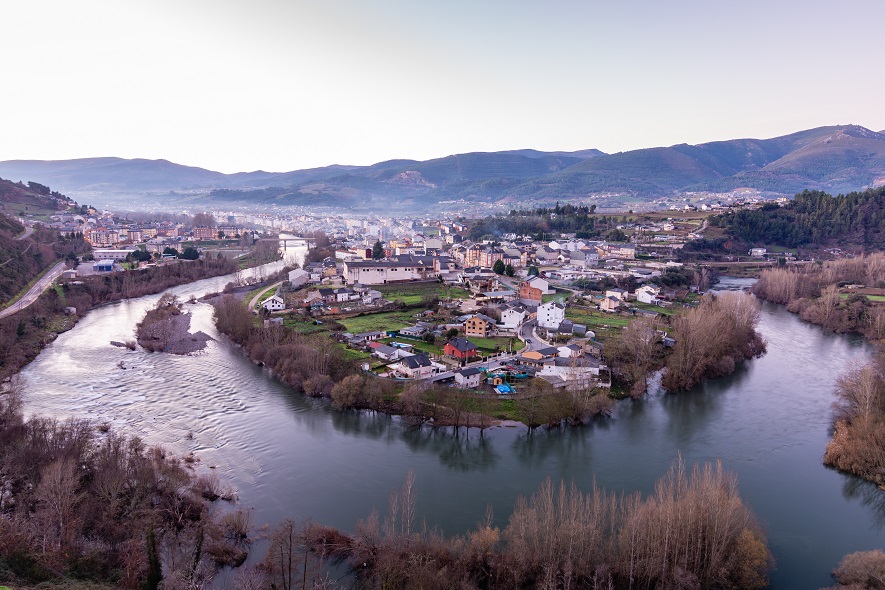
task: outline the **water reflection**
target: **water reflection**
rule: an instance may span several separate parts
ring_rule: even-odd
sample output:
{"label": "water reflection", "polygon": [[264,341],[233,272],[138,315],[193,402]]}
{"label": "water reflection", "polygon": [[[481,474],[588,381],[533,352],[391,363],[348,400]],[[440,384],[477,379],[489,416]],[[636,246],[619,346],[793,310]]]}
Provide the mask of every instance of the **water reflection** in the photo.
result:
{"label": "water reflection", "polygon": [[[390,491],[401,486],[407,469],[416,471],[420,508],[428,523],[458,535],[474,525],[491,502],[499,525],[505,524],[517,496],[532,494],[544,478],[576,482],[585,491],[596,481],[608,490],[647,493],[680,452],[689,464],[718,458],[739,474],[741,493],[767,527],[779,567],[772,578],[772,588],[816,588],[829,584],[829,572],[847,552],[873,548],[885,543],[885,496],[872,485],[822,468],[821,457],[828,438],[833,381],[846,364],[869,354],[866,345],[856,337],[823,333],[818,327],[806,325],[780,307],[763,305],[760,329],[769,343],[769,353],[740,367],[737,373],[679,395],[652,394],[642,399],[619,402],[612,418],[595,420],[585,427],[546,429],[495,427],[485,431],[415,428],[399,418],[371,412],[335,413],[328,401],[309,398],[275,380],[222,336],[198,357],[172,357],[110,347],[109,340],[126,340],[155,296],[93,309],[73,330],[63,334],[25,370],[27,412],[57,416],[93,417],[183,455],[193,451],[238,490],[245,505],[255,508],[255,523],[275,523],[292,514],[349,530],[375,507],[383,511]],[[210,307],[200,303],[193,308],[195,326],[215,337]],[[178,288],[179,297],[222,289],[228,278]],[[128,370],[113,368],[124,359]]]}
{"label": "water reflection", "polygon": [[[331,422],[335,429],[342,434],[372,439],[390,439],[394,437],[394,417],[380,412],[368,411],[355,411],[339,412],[329,409]],[[325,407],[330,408],[331,404],[326,402]]]}
{"label": "water reflection", "polygon": [[857,500],[872,513],[872,527],[879,532],[885,528],[885,492],[880,488],[872,483],[850,475],[842,474],[844,479],[842,491],[845,498],[849,500]]}
{"label": "water reflection", "polygon": [[467,472],[476,471],[485,472],[495,467],[501,456],[493,449],[492,437],[474,429],[455,429],[423,426],[407,428],[402,431],[402,439],[409,449],[416,452],[431,452],[439,458],[440,463],[450,471]]}
{"label": "water reflection", "polygon": [[600,417],[583,426],[562,426],[551,428],[524,429],[514,440],[511,445],[514,455],[521,465],[527,468],[536,469],[554,462],[562,469],[575,467],[583,470],[592,464],[591,458],[592,446],[589,441],[594,431],[598,428],[605,429],[609,419]]}

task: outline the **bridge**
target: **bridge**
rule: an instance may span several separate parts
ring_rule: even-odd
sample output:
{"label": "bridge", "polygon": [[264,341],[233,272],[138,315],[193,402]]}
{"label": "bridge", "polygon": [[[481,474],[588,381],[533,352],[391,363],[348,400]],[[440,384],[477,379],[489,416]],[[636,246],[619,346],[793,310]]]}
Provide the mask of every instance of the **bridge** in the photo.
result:
{"label": "bridge", "polygon": [[291,236],[293,237],[281,238],[261,238],[257,241],[269,241],[279,243],[284,250],[290,247],[303,246],[306,244],[308,248],[314,247],[316,242],[315,238],[307,237]]}

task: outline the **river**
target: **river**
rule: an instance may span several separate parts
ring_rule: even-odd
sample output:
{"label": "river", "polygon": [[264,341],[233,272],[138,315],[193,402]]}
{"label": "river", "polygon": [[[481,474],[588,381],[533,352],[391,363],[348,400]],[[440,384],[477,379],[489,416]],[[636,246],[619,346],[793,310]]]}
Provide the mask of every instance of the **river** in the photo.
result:
{"label": "river", "polygon": [[[289,515],[350,530],[374,508],[384,513],[390,491],[400,487],[409,469],[415,470],[419,515],[450,534],[474,527],[491,504],[497,524],[503,527],[518,495],[530,495],[545,478],[573,480],[586,491],[594,480],[609,490],[648,493],[680,452],[688,463],[722,460],[726,468],[738,472],[741,494],[764,524],[778,566],[772,575],[772,589],[813,589],[831,584],[829,573],[846,553],[885,547],[885,495],[874,486],[824,467],[820,462],[830,433],[833,381],[849,364],[867,359],[872,350],[859,337],[829,334],[774,305],[763,304],[759,329],[768,342],[768,353],[746,364],[730,377],[709,381],[684,395],[651,394],[641,400],[618,402],[614,416],[583,427],[530,432],[523,428],[502,427],[453,435],[451,429],[407,428],[398,418],[372,413],[337,413],[327,401],[308,398],[276,382],[215,331],[208,304],[188,305],[194,315],[192,327],[219,339],[195,357],[155,354],[112,347],[109,341],[133,339],[134,327],[158,295],[101,306],[87,314],[73,330],[63,334],[24,370],[27,413],[91,418],[184,455],[193,451],[202,468],[215,467],[221,479],[237,489],[242,504],[252,509],[254,524],[275,523]],[[220,289],[231,277],[220,277],[172,289],[183,300]],[[724,288],[747,286],[740,280],[730,280]]]}

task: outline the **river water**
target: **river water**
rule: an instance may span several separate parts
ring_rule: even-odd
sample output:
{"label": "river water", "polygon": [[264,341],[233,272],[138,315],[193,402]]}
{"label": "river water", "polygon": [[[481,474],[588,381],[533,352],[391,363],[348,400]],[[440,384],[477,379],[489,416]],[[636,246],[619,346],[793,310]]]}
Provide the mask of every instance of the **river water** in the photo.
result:
{"label": "river water", "polygon": [[[885,494],[872,486],[824,467],[820,462],[829,436],[833,382],[849,364],[867,359],[872,350],[858,337],[832,334],[800,321],[781,307],[764,303],[759,329],[768,342],[768,353],[746,364],[730,377],[710,381],[683,395],[654,393],[641,400],[618,402],[614,416],[583,427],[530,432],[523,428],[504,427],[453,434],[450,429],[408,428],[398,418],[372,413],[337,413],[324,400],[312,400],[278,383],[215,332],[208,304],[192,305],[193,327],[219,339],[195,357],[155,354],[112,347],[109,341],[133,339],[134,326],[160,295],[106,305],[88,313],[73,330],[63,334],[24,370],[27,413],[92,418],[181,454],[195,453],[201,468],[215,467],[221,479],[237,489],[242,504],[253,510],[253,523],[275,523],[289,515],[350,530],[375,507],[384,514],[390,492],[400,487],[409,469],[415,470],[419,514],[428,524],[456,534],[476,525],[491,504],[497,524],[503,527],[518,495],[530,495],[545,478],[572,480],[586,491],[594,481],[610,490],[649,493],[680,452],[688,463],[722,460],[726,468],[738,472],[741,492],[765,526],[778,565],[772,576],[772,589],[814,589],[831,584],[829,573],[845,553],[885,547]],[[223,276],[172,289],[182,300],[219,290],[231,279]],[[721,286],[733,288],[747,285],[734,279]]]}

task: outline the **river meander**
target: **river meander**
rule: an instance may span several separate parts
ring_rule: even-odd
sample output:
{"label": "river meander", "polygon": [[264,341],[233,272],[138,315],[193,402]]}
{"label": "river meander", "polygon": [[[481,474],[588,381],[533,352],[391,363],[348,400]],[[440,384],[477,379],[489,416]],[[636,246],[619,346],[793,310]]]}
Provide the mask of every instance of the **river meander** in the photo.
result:
{"label": "river meander", "polygon": [[[518,495],[531,494],[545,477],[573,481],[586,490],[595,482],[611,490],[648,493],[679,453],[690,463],[722,459],[725,467],[738,473],[741,493],[765,525],[777,564],[771,588],[814,589],[830,584],[829,572],[847,552],[885,547],[885,491],[824,467],[820,462],[829,435],[833,383],[848,364],[865,360],[872,350],[858,337],[830,334],[773,305],[763,304],[760,330],[768,342],[767,355],[746,364],[730,377],[710,381],[683,395],[652,394],[641,400],[620,402],[613,417],[584,427],[531,432],[523,428],[494,428],[483,433],[406,427],[398,418],[372,413],[337,413],[324,401],[307,398],[272,379],[215,331],[209,304],[192,304],[193,327],[219,339],[195,357],[155,354],[112,347],[109,341],[133,339],[134,326],[158,295],[106,305],[94,310],[52,344],[25,371],[27,413],[60,417],[88,417],[184,455],[193,451],[203,469],[213,465],[224,481],[237,488],[242,503],[254,510],[253,523],[274,523],[289,515],[350,530],[375,507],[383,513],[391,490],[400,487],[409,468],[415,470],[419,514],[431,525],[455,534],[475,525],[492,505],[497,523],[503,526]],[[172,289],[182,300],[219,290],[231,277],[221,277]]]}

